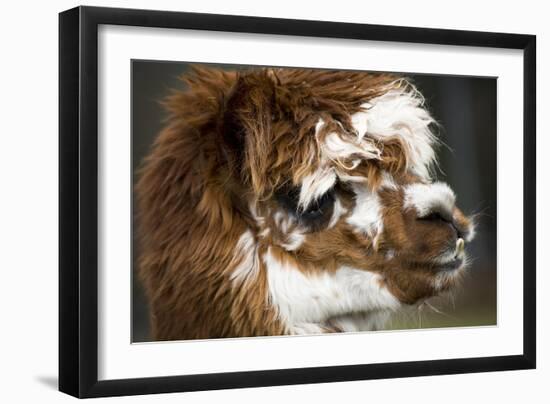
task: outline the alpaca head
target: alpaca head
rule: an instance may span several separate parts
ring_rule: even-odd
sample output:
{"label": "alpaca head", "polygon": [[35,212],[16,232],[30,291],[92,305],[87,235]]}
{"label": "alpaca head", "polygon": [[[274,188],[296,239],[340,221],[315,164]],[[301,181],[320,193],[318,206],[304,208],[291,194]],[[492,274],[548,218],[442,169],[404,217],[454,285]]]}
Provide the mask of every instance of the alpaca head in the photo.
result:
{"label": "alpaca head", "polygon": [[[436,161],[434,149],[437,141],[432,131],[434,121],[423,105],[423,98],[407,80],[392,75],[295,69],[260,69],[242,73],[229,73],[216,70],[197,69],[188,79],[189,91],[175,94],[168,102],[173,123],[160,139],[156,149],[170,142],[171,158],[179,164],[154,162],[154,152],[148,164],[165,165],[163,183],[176,188],[169,191],[151,186],[151,170],[146,168],[141,190],[155,193],[143,199],[145,208],[162,215],[160,208],[152,209],[153,201],[165,196],[165,206],[173,215],[175,210],[166,200],[180,198],[178,203],[202,219],[190,229],[173,229],[189,243],[196,237],[196,245],[211,250],[212,259],[224,263],[219,270],[238,293],[240,304],[253,306],[254,298],[247,302],[247,294],[265,293],[261,304],[272,310],[283,331],[293,333],[380,328],[380,315],[404,305],[414,304],[453,288],[463,273],[466,264],[465,245],[474,236],[473,223],[457,208],[455,194],[446,183],[435,181],[432,169]],[[168,249],[177,236],[167,232],[156,249]],[[189,265],[200,256],[190,251],[187,257]],[[187,277],[189,282],[208,282],[208,278]],[[163,226],[161,218],[156,217],[156,229]],[[173,218],[164,231],[176,226]],[[191,226],[180,219],[180,226]]]}

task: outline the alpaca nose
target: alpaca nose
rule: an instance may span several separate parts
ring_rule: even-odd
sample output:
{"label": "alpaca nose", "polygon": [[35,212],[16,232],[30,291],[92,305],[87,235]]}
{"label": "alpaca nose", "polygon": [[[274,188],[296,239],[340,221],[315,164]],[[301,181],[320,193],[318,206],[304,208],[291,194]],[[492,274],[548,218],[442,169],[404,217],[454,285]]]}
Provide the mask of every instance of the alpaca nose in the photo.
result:
{"label": "alpaca nose", "polygon": [[443,218],[443,221],[449,225],[452,229],[456,238],[457,241],[461,239],[464,243],[465,236],[463,231],[461,230],[454,217],[449,217],[451,218]]}
{"label": "alpaca nose", "polygon": [[426,220],[436,222],[449,226],[452,230],[456,239],[456,240],[465,238],[464,233],[458,224],[453,216],[444,212],[436,211],[432,211],[429,215],[419,218],[422,220]]}

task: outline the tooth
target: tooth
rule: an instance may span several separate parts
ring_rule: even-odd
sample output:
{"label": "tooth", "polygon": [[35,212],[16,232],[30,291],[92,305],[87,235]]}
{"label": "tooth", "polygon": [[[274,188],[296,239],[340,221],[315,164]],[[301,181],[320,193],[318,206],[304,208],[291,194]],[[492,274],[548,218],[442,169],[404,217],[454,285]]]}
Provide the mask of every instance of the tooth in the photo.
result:
{"label": "tooth", "polygon": [[461,238],[459,238],[456,243],[455,256],[458,256],[463,254],[464,252],[464,240]]}

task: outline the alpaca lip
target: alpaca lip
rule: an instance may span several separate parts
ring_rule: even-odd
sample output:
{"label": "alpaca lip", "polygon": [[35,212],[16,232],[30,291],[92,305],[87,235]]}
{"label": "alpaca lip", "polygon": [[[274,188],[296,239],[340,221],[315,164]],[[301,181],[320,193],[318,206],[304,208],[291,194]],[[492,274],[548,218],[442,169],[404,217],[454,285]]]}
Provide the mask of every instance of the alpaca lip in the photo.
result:
{"label": "alpaca lip", "polygon": [[452,259],[436,266],[437,271],[453,271],[459,269],[463,265],[465,258],[465,244],[463,238],[458,238],[456,242],[455,250]]}
{"label": "alpaca lip", "polygon": [[437,271],[443,272],[448,271],[453,271],[458,269],[462,266],[464,262],[464,258],[461,256],[456,256],[455,258],[448,262],[444,264],[439,265],[436,267]]}

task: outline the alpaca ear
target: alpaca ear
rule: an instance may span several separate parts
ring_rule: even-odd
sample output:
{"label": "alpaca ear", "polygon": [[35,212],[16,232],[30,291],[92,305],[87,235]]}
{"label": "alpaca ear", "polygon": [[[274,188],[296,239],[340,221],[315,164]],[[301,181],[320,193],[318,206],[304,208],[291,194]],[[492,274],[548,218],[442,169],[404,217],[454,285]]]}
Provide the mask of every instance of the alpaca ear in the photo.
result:
{"label": "alpaca ear", "polygon": [[266,72],[257,73],[241,74],[237,77],[235,84],[227,95],[223,106],[222,142],[226,149],[225,155],[231,167],[242,176],[244,181],[250,181],[255,191],[262,193],[262,173],[266,173],[269,146],[272,141],[272,113],[274,105],[275,91],[273,81]]}
{"label": "alpaca ear", "polygon": [[[222,143],[232,155],[231,157],[242,157],[244,151],[245,141],[245,129],[240,115],[246,96],[246,92],[242,82],[242,77],[238,75],[234,84],[226,95],[222,107],[222,125],[221,129]],[[239,158],[238,161],[243,160]]]}

